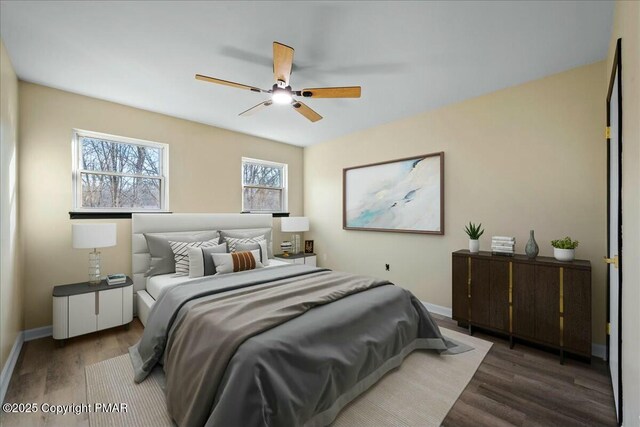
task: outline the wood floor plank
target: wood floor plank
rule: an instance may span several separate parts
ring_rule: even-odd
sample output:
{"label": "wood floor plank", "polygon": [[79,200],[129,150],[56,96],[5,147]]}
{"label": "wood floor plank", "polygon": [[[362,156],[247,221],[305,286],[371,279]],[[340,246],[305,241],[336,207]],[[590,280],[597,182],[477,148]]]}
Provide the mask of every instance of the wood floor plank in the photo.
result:
{"label": "wood floor plank", "polygon": [[477,411],[482,411],[482,413],[487,413],[511,425],[520,426],[523,424],[526,419],[526,414],[509,406],[494,400],[487,396],[480,393],[463,393],[460,398],[459,401],[466,403],[469,407],[473,408]]}

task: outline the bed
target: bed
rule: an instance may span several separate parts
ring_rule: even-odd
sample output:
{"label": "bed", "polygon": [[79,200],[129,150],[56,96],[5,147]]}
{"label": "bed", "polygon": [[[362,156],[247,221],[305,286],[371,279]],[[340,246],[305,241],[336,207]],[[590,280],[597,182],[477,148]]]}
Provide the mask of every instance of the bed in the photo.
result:
{"label": "bed", "polygon": [[[409,353],[418,349],[428,349],[446,353],[466,352],[469,348],[445,338],[423,305],[409,292],[387,281],[303,265],[287,264],[248,271],[176,281],[168,277],[150,283],[146,289],[139,290],[139,299],[148,298],[153,300],[145,319],[145,331],[140,341],[129,349],[136,382],[142,382],[152,370],[162,366],[166,379],[165,393],[168,411],[178,426],[322,426],[330,424],[344,406],[370,387],[388,371],[398,366]],[[173,217],[166,215],[154,216],[150,225],[147,217],[134,217],[132,242],[137,233],[176,230],[205,230],[213,224],[225,224],[219,229],[252,229],[270,226],[271,219],[226,215],[224,219],[216,215],[201,214],[194,216],[180,214]],[[139,287],[147,285],[141,265],[135,265],[134,281]],[[138,247],[134,254],[142,265],[143,247]]]}

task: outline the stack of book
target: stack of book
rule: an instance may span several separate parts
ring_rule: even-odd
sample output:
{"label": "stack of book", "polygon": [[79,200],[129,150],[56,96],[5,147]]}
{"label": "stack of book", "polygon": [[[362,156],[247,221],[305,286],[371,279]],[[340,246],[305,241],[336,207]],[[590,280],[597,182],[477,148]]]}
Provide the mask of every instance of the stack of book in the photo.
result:
{"label": "stack of book", "polygon": [[122,274],[114,274],[110,275],[107,275],[106,278],[107,284],[110,285],[124,284],[125,283],[127,278],[126,275]]}
{"label": "stack of book", "polygon": [[491,249],[493,255],[514,256],[515,238],[513,237],[497,236],[493,236],[492,239]]}

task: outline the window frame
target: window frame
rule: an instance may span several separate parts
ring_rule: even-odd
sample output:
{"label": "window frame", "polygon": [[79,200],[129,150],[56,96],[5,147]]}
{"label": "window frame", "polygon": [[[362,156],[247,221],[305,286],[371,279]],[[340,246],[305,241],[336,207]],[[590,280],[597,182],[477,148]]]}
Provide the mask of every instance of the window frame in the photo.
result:
{"label": "window frame", "polygon": [[[72,208],[71,213],[157,213],[169,212],[169,144],[133,138],[79,129],[73,129],[72,136]],[[132,207],[119,208],[115,207],[108,208],[104,207],[82,207],[82,173],[116,176],[151,178],[160,180],[160,209],[147,209]],[[160,150],[160,160],[161,174],[157,176],[128,174],[124,173],[87,170],[81,168],[82,150],[81,137],[97,138],[115,143],[155,148]]]}
{"label": "window frame", "polygon": [[[275,214],[288,212],[288,164],[272,161],[258,159],[246,157],[242,157],[241,162],[240,174],[241,184],[241,198],[242,212],[255,213],[270,213]],[[245,185],[244,180],[244,167],[246,163],[249,163],[281,168],[282,172],[282,187],[274,187],[255,185]],[[276,189],[281,190],[281,210],[253,210],[249,209],[245,206],[244,191],[245,188],[269,189],[271,190]]]}

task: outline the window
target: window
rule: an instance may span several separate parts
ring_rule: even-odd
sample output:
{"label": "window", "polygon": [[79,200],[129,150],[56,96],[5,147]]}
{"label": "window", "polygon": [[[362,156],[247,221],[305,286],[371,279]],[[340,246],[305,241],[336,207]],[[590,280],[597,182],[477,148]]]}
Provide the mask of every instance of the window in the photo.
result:
{"label": "window", "polygon": [[73,137],[73,163],[74,211],[85,212],[121,212],[144,211],[163,211],[168,209],[168,145],[164,144],[79,130],[75,130]]}
{"label": "window", "polygon": [[273,162],[246,158],[242,158],[242,187],[243,191],[242,206],[242,210],[246,212],[287,212],[287,165]]}

